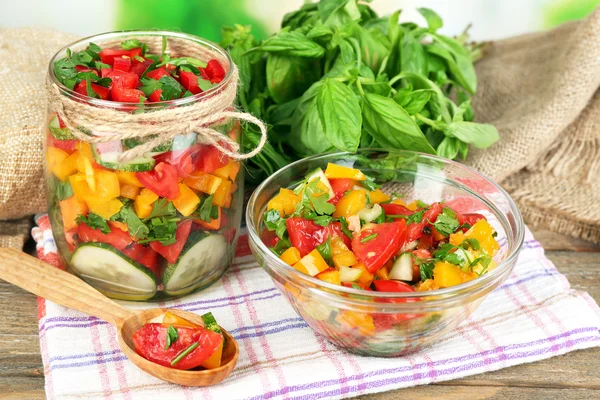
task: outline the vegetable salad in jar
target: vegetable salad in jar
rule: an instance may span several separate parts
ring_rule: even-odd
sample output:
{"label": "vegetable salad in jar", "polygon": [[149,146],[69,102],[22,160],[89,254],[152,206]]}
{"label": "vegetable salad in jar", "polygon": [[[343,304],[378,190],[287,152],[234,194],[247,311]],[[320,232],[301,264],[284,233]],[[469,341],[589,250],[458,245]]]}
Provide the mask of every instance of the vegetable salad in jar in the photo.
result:
{"label": "vegetable salad in jar", "polygon": [[[151,149],[142,156],[122,163],[119,157],[123,152],[144,145],[156,136],[90,143],[78,139],[55,112],[48,117],[45,148],[49,210],[53,231],[60,252],[72,271],[110,297],[131,300],[162,299],[184,295],[209,285],[221,277],[232,260],[241,217],[241,196],[243,181],[239,162],[222,153],[216,146],[201,141],[198,134],[185,132]],[[176,57],[165,51],[166,37],[162,38],[162,52],[152,52],[143,40],[127,39],[132,33],[109,34],[113,40],[123,35],[123,41],[112,47],[101,47],[90,41],[73,44],[83,49],[78,51],[67,49],[57,54],[51,63],[51,78],[64,96],[95,106],[111,108],[128,115],[169,107],[184,107],[177,102],[183,100],[198,102],[209,98],[214,90],[228,84],[229,57],[220,49],[220,59],[201,60],[181,54]],[[223,120],[211,127],[237,142],[239,125]],[[219,51],[217,47],[192,36],[178,35],[188,41]],[[90,135],[83,125],[75,129]],[[93,132],[93,136],[102,136],[103,132]]]}

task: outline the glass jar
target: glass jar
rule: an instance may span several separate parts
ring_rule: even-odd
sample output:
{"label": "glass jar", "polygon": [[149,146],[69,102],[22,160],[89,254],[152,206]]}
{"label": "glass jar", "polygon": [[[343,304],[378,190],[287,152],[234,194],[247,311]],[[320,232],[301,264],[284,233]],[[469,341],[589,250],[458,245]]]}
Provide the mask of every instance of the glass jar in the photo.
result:
{"label": "glass jar", "polygon": [[[50,110],[57,109],[49,104],[45,130],[46,190],[49,215],[57,247],[69,270],[109,297],[137,301],[155,301],[182,296],[206,288],[221,278],[232,262],[241,221],[243,202],[243,169],[238,161],[229,158],[213,146],[202,144],[195,132],[184,132],[170,140],[153,148],[142,157],[126,163],[117,162],[119,153],[143,144],[148,139],[134,138],[95,144],[76,139],[57,114]],[[49,80],[57,86],[61,95],[90,106],[118,110],[124,113],[147,113],[167,108],[186,107],[212,98],[227,85],[233,84],[231,59],[223,49],[204,39],[181,33],[154,31],[131,31],[104,34],[80,40],[60,50],[50,62]],[[212,54],[222,66],[225,74],[221,81],[209,89],[191,96],[156,103],[120,102],[92,98],[70,89],[58,80],[53,63],[66,56],[88,48],[91,42],[104,48],[119,49],[119,43],[135,38],[150,45],[151,54],[162,54],[165,44],[172,57],[192,56],[182,53],[191,48],[202,49],[194,54]],[[212,128],[237,141],[240,135],[239,124],[229,120],[219,120]],[[111,134],[106,132],[92,132],[84,126],[78,126],[78,130],[96,136]],[[132,63],[141,62],[141,58],[132,58]]]}

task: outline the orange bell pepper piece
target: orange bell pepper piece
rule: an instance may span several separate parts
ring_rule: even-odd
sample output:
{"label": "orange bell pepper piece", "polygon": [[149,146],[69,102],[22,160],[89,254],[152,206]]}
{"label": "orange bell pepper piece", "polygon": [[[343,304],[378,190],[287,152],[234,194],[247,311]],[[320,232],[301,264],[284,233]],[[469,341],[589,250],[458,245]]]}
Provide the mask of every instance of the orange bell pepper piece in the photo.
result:
{"label": "orange bell pepper piece", "polygon": [[352,266],[358,263],[358,261],[354,253],[348,249],[344,242],[340,237],[336,235],[331,239],[332,259],[335,267],[338,269],[343,266],[348,267]]}
{"label": "orange bell pepper piece", "polygon": [[77,227],[78,224],[76,220],[79,215],[87,215],[88,211],[88,208],[86,204],[78,199],[75,195],[68,198],[59,202],[59,205],[61,212],[63,222],[64,230],[67,231]]}
{"label": "orange bell pepper piece", "polygon": [[219,188],[223,181],[223,179],[219,177],[206,173],[202,171],[194,171],[190,176],[186,177],[183,181],[186,185],[194,189],[207,194],[215,194]]}
{"label": "orange bell pepper piece", "polygon": [[353,311],[345,310],[341,310],[336,317],[336,321],[340,323],[344,327],[348,330],[357,329],[361,334],[366,335],[371,335],[375,333],[375,328],[373,318],[371,314],[369,314]]}
{"label": "orange bell pepper piece", "polygon": [[332,217],[338,218],[343,216],[347,218],[358,213],[361,210],[366,207],[366,190],[352,190],[343,196],[336,205],[336,209]]}
{"label": "orange bell pepper piece", "polygon": [[292,266],[301,272],[311,276],[314,276],[329,268],[329,266],[326,262],[321,255],[318,250],[315,249],[302,258],[300,261]]}
{"label": "orange bell pepper piece", "polygon": [[203,228],[207,230],[216,230],[220,229],[221,223],[222,210],[221,207],[218,207],[218,215],[217,219],[213,219],[209,223],[199,218],[194,218],[193,221],[197,224],[201,226]]}
{"label": "orange bell pepper piece", "polygon": [[360,181],[366,180],[366,177],[360,170],[339,165],[330,163],[329,162],[325,171],[325,176],[329,179],[350,179]]}
{"label": "orange bell pepper piece", "polygon": [[340,272],[337,270],[333,268],[328,268],[328,269],[320,273],[316,276],[317,278],[329,283],[337,285],[341,285],[341,281]]}
{"label": "orange bell pepper piece", "polygon": [[180,193],[178,197],[172,200],[174,206],[182,215],[187,216],[191,215],[195,210],[200,202],[200,198],[186,185],[180,182],[179,187]]}
{"label": "orange bell pepper piece", "polygon": [[215,352],[206,360],[202,363],[200,365],[205,368],[208,369],[212,369],[217,368],[221,366],[221,362],[223,350],[223,345],[224,341],[221,341],[221,343]]}
{"label": "orange bell pepper piece", "polygon": [[230,206],[232,198],[231,190],[232,182],[228,180],[222,180],[222,181],[217,190],[214,194],[212,204],[218,206],[227,208]]}
{"label": "orange bell pepper piece", "polygon": [[300,253],[298,249],[294,247],[290,247],[285,251],[281,254],[280,259],[289,265],[293,265],[300,261],[301,257]]}
{"label": "orange bell pepper piece", "polygon": [[166,311],[163,315],[162,324],[166,326],[171,325],[181,326],[184,327],[196,328],[199,326],[195,324],[194,324],[186,319],[180,317],[168,311]]}
{"label": "orange bell pepper piece", "polygon": [[109,219],[115,214],[119,212],[123,205],[121,201],[115,198],[111,199],[105,199],[99,198],[92,196],[88,196],[85,200],[90,212],[92,212],[99,215],[105,219]]}
{"label": "orange bell pepper piece", "polygon": [[125,232],[128,232],[128,226],[126,223],[117,221],[108,221],[108,225],[112,228],[116,228],[121,230]]}
{"label": "orange bell pepper piece", "polygon": [[69,156],[68,153],[60,149],[53,147],[48,147],[46,151],[46,157],[47,169],[51,172],[58,176],[54,171],[63,163],[65,159]]}
{"label": "orange bell pepper piece", "polygon": [[141,189],[142,188],[133,185],[127,184],[121,184],[120,187],[120,196],[123,197],[133,200],[137,197]]}
{"label": "orange bell pepper piece", "polygon": [[101,170],[95,170],[95,178],[96,188],[92,190],[95,195],[100,198],[105,199],[113,199],[120,196],[120,187],[118,179],[117,174],[113,172]]}
{"label": "orange bell pepper piece", "polygon": [[84,174],[79,173],[69,176],[69,182],[73,190],[75,195],[79,201],[85,201],[85,198],[93,194],[87,182],[86,178]]}
{"label": "orange bell pepper piece", "polygon": [[267,209],[270,210],[274,209],[278,211],[283,218],[294,213],[297,205],[301,201],[301,196],[296,194],[291,190],[283,188],[280,188],[279,193],[269,201],[267,205]]}
{"label": "orange bell pepper piece", "polygon": [[379,189],[377,189],[374,191],[369,192],[369,194],[370,198],[373,203],[378,204],[383,202],[388,201],[392,198],[386,194],[384,193]]}
{"label": "orange bell pepper piece", "polygon": [[134,208],[136,213],[139,218],[146,218],[151,213],[153,204],[160,197],[147,188],[143,188],[140,193],[136,198],[134,202]]}
{"label": "orange bell pepper piece", "polygon": [[143,184],[139,181],[134,172],[132,172],[118,171],[117,173],[116,171],[117,177],[118,179],[121,184],[126,184],[137,187],[143,187]]}
{"label": "orange bell pepper piece", "polygon": [[212,174],[223,179],[229,179],[234,181],[240,169],[240,162],[232,160],[226,165],[213,171]]}

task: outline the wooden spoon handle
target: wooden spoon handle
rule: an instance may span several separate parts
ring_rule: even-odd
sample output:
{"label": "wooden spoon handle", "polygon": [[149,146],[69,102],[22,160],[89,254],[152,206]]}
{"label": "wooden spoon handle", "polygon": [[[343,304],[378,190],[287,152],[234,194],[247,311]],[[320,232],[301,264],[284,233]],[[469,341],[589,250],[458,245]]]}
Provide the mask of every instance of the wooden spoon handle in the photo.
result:
{"label": "wooden spoon handle", "polygon": [[36,258],[11,248],[0,248],[0,278],[25,290],[59,304],[100,318],[114,325],[118,326],[133,313],[117,304],[75,276],[52,266]]}

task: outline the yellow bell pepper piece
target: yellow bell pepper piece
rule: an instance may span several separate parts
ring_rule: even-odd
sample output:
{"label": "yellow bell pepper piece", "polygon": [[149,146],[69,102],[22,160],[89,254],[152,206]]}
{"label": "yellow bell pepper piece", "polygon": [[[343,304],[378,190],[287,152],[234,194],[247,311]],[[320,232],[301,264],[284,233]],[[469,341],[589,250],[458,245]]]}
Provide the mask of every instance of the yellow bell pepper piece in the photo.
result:
{"label": "yellow bell pepper piece", "polygon": [[136,198],[134,202],[134,208],[136,213],[139,218],[146,218],[151,213],[153,204],[160,197],[147,188],[143,188],[140,193]]}
{"label": "yellow bell pepper piece", "polygon": [[212,174],[223,179],[229,179],[234,181],[240,169],[240,163],[237,161],[230,161],[227,165],[215,170]]}
{"label": "yellow bell pepper piece", "polygon": [[60,201],[59,205],[61,212],[63,222],[64,230],[68,231],[74,228],[78,225],[76,220],[79,215],[87,215],[88,211],[88,208],[86,204],[78,199],[76,196],[72,196],[67,199]]}
{"label": "yellow bell pepper piece", "polygon": [[90,143],[85,142],[83,141],[76,143],[76,147],[79,152],[86,158],[91,161],[95,158],[93,158],[93,154]]}
{"label": "yellow bell pepper piece", "polygon": [[453,286],[458,285],[468,280],[462,270],[457,266],[453,264],[443,261],[439,261],[435,263],[434,271],[433,269],[434,283],[440,288],[444,288]]}
{"label": "yellow bell pepper piece", "polygon": [[224,341],[223,340],[215,352],[206,360],[202,363],[199,365],[207,369],[212,369],[217,368],[221,366],[221,362],[223,350],[223,345]]}
{"label": "yellow bell pepper piece", "polygon": [[222,181],[217,190],[214,194],[212,204],[215,205],[226,208],[229,208],[232,198],[232,191],[231,193],[232,182],[228,180],[222,180]]}
{"label": "yellow bell pepper piece", "polygon": [[331,239],[332,259],[335,267],[338,269],[343,266],[344,267],[349,267],[359,263],[354,253],[348,249],[344,242],[340,237],[336,235]]}
{"label": "yellow bell pepper piece", "polygon": [[139,180],[134,172],[117,171],[116,173],[118,179],[121,184],[125,184],[137,187],[143,187],[143,185]]}
{"label": "yellow bell pepper piece", "polygon": [[91,196],[88,196],[85,200],[89,208],[89,211],[99,215],[105,219],[108,219],[114,215],[119,212],[123,205],[123,203],[116,198],[110,199],[104,199]]}
{"label": "yellow bell pepper piece", "polygon": [[385,265],[375,272],[375,276],[381,280],[389,280],[389,271],[388,266]]}
{"label": "yellow bell pepper piece", "polygon": [[269,201],[267,205],[267,209],[270,210],[274,209],[278,211],[283,218],[294,213],[297,205],[301,201],[301,196],[295,194],[292,190],[281,188],[278,194]]}
{"label": "yellow bell pepper piece", "polygon": [[352,190],[343,196],[336,205],[336,209],[332,217],[338,218],[344,216],[346,218],[356,214],[366,206],[366,191],[362,190]]}
{"label": "yellow bell pepper piece", "polygon": [[56,165],[52,168],[52,172],[62,181],[66,181],[69,176],[77,172],[78,160],[80,156],[79,152],[75,151],[75,152],[68,156],[61,162]]}
{"label": "yellow bell pepper piece", "polygon": [[377,204],[388,201],[392,198],[391,197],[384,193],[379,189],[377,189],[374,191],[369,192],[369,194],[370,198],[373,203]]}
{"label": "yellow bell pepper piece", "polygon": [[322,272],[317,275],[317,278],[326,282],[337,285],[341,285],[341,281],[340,272],[331,268],[329,268],[329,269]]}
{"label": "yellow bell pepper piece", "polygon": [[359,333],[365,335],[373,335],[375,332],[375,328],[373,318],[371,314],[362,313],[354,311],[345,310],[341,310],[336,317],[336,321],[340,323],[346,330],[358,329]]}
{"label": "yellow bell pepper piece", "polygon": [[112,199],[120,196],[120,187],[118,179],[117,174],[113,172],[101,170],[95,170],[95,180],[96,186],[95,190],[92,190],[95,195],[103,199]]}
{"label": "yellow bell pepper piece", "polygon": [[416,290],[417,291],[423,291],[436,290],[440,288],[434,283],[436,282],[432,279],[428,279],[426,280],[421,282],[418,286]]}
{"label": "yellow bell pepper piece", "polygon": [[56,176],[55,170],[60,167],[60,166],[69,155],[64,151],[60,149],[53,147],[48,147],[46,153],[46,159],[48,171],[53,172]]}
{"label": "yellow bell pepper piece", "polygon": [[298,249],[294,247],[290,247],[285,251],[281,254],[280,259],[289,265],[293,265],[300,261],[301,257],[300,253]]}
{"label": "yellow bell pepper piece", "polygon": [[90,189],[95,192],[96,190],[96,182],[94,174],[94,171],[91,160],[85,156],[80,152],[81,156],[78,158],[77,167],[78,171],[85,176],[86,181]]}
{"label": "yellow bell pepper piece", "polygon": [[321,255],[318,250],[315,249],[301,259],[301,260],[292,266],[301,272],[302,272],[308,275],[314,276],[325,270],[329,268],[329,266],[326,262]]}
{"label": "yellow bell pepper piece", "polygon": [[120,196],[123,197],[133,200],[137,197],[141,189],[142,188],[133,185],[127,184],[121,184],[120,187]]}
{"label": "yellow bell pepper piece", "polygon": [[365,286],[370,286],[374,278],[374,275],[370,272],[368,270],[364,264],[362,263],[358,263],[351,268],[355,269],[359,269],[363,272],[362,273],[358,280],[358,284]]}
{"label": "yellow bell pepper piece", "polygon": [[166,326],[170,325],[174,325],[193,328],[197,328],[199,326],[196,324],[194,324],[186,319],[180,317],[168,311],[166,311],[163,315],[162,324]]}
{"label": "yellow bell pepper piece", "polygon": [[419,207],[418,203],[416,200],[410,203],[411,204],[406,205],[407,208],[412,211],[416,211]]}
{"label": "yellow bell pepper piece", "polygon": [[218,177],[201,171],[194,171],[190,176],[186,177],[183,181],[186,185],[194,189],[210,195],[216,193],[220,186],[223,182],[223,178]]}
{"label": "yellow bell pepper piece", "polygon": [[325,176],[329,179],[351,179],[355,180],[360,181],[366,180],[366,176],[359,170],[342,166],[336,164],[328,163],[327,167],[325,171]]}
{"label": "yellow bell pepper piece", "polygon": [[192,214],[197,207],[200,202],[200,198],[186,185],[182,183],[179,184],[180,193],[178,197],[172,200],[173,204],[178,211],[184,216],[188,216]]}
{"label": "yellow bell pepper piece", "polygon": [[465,239],[476,239],[479,243],[482,250],[490,256],[494,256],[500,247],[493,235],[494,230],[487,220],[482,219],[478,221],[465,233],[460,232],[450,235],[449,242],[456,246],[460,245]]}

